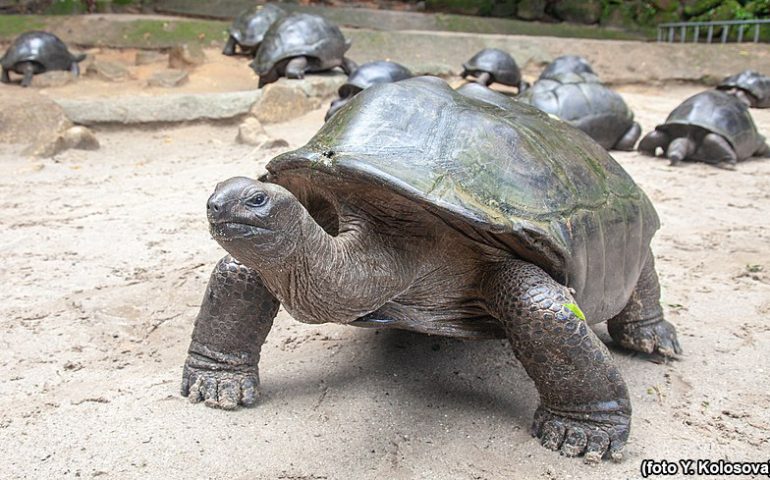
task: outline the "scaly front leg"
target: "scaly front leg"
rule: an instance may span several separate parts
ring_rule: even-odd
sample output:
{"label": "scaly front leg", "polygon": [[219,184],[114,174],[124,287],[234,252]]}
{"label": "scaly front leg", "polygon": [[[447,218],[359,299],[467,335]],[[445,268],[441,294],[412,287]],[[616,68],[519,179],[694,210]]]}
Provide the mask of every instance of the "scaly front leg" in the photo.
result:
{"label": "scaly front leg", "polygon": [[558,450],[568,456],[585,455],[586,462],[597,462],[603,457],[621,458],[621,451],[629,435],[631,407],[626,386],[607,349],[588,326],[568,289],[555,281],[537,266],[518,260],[511,260],[493,270],[485,280],[485,289],[490,312],[501,321],[513,347],[515,354],[533,380],[540,394],[541,402],[535,415],[532,432],[547,449]]}
{"label": "scaly front leg", "polygon": [[212,274],[197,318],[184,368],[181,393],[195,403],[204,400],[206,405],[226,409],[234,409],[239,405],[252,406],[257,402],[259,379],[258,366],[261,348],[270,330],[279,306],[278,300],[267,290],[258,274],[228,255],[219,261]]}

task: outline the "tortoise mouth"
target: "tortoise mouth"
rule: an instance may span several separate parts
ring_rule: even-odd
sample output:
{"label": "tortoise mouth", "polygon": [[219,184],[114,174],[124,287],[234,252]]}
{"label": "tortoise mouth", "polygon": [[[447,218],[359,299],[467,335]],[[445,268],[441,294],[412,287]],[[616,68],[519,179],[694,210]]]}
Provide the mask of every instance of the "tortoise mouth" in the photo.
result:
{"label": "tortoise mouth", "polygon": [[217,241],[230,241],[238,239],[246,239],[251,238],[272,232],[270,229],[258,226],[252,224],[234,221],[224,221],[220,222],[210,222],[209,229],[211,234]]}

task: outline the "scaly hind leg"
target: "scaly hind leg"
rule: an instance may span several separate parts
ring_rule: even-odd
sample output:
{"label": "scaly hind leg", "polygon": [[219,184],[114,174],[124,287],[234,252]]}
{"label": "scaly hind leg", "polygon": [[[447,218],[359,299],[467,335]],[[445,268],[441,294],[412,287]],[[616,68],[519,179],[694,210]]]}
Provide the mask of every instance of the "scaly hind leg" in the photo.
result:
{"label": "scaly hind leg", "polygon": [[662,148],[664,152],[670,141],[670,138],[668,134],[659,130],[654,130],[646,135],[641,141],[638,146],[638,150],[647,155],[652,156],[656,156],[658,147]]}
{"label": "scaly hind leg", "polygon": [[2,70],[0,77],[0,81],[2,81],[2,83],[10,83],[10,79],[9,70],[3,67]]}
{"label": "scaly hind leg", "polygon": [[696,154],[697,158],[721,168],[734,169],[738,159],[733,147],[720,135],[713,133],[709,133],[704,138]]}
{"label": "scaly hind leg", "polygon": [[609,320],[607,325],[610,336],[619,344],[625,348],[650,354],[657,353],[667,357],[673,357],[677,354],[683,353],[677,338],[675,327],[664,319],[663,312],[660,302],[660,288],[651,250],[646,263],[643,268],[635,289],[627,305],[618,315]]}
{"label": "scaly hind leg", "polygon": [[34,72],[34,68],[32,64],[28,63],[23,66],[23,78],[21,82],[21,87],[28,87],[31,83],[33,78]]}
{"label": "scaly hind leg", "polygon": [[300,79],[304,78],[305,70],[307,66],[307,60],[305,56],[300,56],[291,59],[287,64],[285,68],[285,77],[292,79]]}
{"label": "scaly hind leg", "polygon": [[633,151],[637,141],[641,135],[641,129],[640,125],[636,121],[632,125],[614,146],[614,150],[629,151]]}
{"label": "scaly hind leg", "polygon": [[506,332],[515,354],[537,386],[541,402],[535,414],[532,432],[546,448],[559,451],[568,456],[585,455],[586,462],[596,462],[606,456],[619,460],[630,430],[631,406],[626,386],[608,350],[589,327],[569,290],[552,279],[546,272],[534,265],[518,260],[511,260],[490,271],[483,285],[490,313],[500,321]]}
{"label": "scaly hind leg", "polygon": [[685,159],[692,156],[696,149],[696,145],[694,140],[688,137],[677,137],[670,142],[666,150],[666,156],[670,161],[670,165],[675,166],[681,163]]}
{"label": "scaly hind leg", "polygon": [[184,366],[181,393],[194,403],[204,400],[206,405],[226,409],[234,409],[239,405],[252,406],[257,402],[259,380],[258,365],[261,350],[279,307],[279,301],[267,290],[258,274],[228,255],[219,261],[212,274],[199,312],[197,316],[187,359]]}

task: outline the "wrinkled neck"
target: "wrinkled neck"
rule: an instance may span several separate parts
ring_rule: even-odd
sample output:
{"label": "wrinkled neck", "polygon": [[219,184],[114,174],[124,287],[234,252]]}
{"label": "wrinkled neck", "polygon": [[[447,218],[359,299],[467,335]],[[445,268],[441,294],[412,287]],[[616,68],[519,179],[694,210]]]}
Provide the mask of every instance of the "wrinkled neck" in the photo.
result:
{"label": "wrinkled neck", "polygon": [[406,288],[411,282],[414,275],[410,270],[410,262],[403,258],[403,249],[389,237],[378,234],[367,219],[363,218],[345,222],[338,235],[329,235],[304,209],[296,247],[293,253],[272,267],[260,272],[268,286],[296,319],[308,323],[323,323],[328,322],[347,323],[376,310]]}

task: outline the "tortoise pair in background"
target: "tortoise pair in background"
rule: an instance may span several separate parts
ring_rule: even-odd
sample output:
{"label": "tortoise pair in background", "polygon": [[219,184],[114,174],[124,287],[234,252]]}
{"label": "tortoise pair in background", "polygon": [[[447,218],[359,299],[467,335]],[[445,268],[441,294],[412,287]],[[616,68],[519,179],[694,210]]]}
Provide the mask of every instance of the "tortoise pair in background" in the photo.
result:
{"label": "tortoise pair in background", "polygon": [[362,91],[376,84],[395,82],[409,78],[413,76],[410,70],[403,66],[397,63],[389,61],[377,61],[364,64],[358,67],[348,78],[346,82],[338,90],[339,97],[332,102],[325,116],[325,120],[328,120],[334,113],[345,105],[356,95]]}
{"label": "tortoise pair in background", "polygon": [[648,155],[656,155],[659,148],[663,150],[665,156],[670,159],[672,165],[676,165],[685,160],[700,161],[727,168],[733,168],[737,162],[753,156],[768,156],[770,149],[764,139],[758,132],[746,104],[734,96],[715,89],[699,93],[687,99],[672,111],[665,122],[646,135],[639,144],[639,150]]}
{"label": "tortoise pair in background", "polygon": [[245,9],[236,17],[231,25],[228,29],[229,37],[222,53],[229,56],[236,54],[236,49],[240,49],[240,53],[252,56],[256,55],[256,53],[267,31],[274,22],[287,15],[285,11],[276,5],[270,4],[265,4],[252,7]]}
{"label": "tortoise pair in background", "polygon": [[577,73],[571,72],[559,73],[555,70],[538,80],[529,90],[519,97],[520,101],[527,103],[547,113],[552,114],[586,133],[606,149],[632,151],[641,133],[641,127],[634,119],[634,115],[621,96],[601,83],[593,73]]}
{"label": "tortoise pair in background", "polygon": [[26,87],[31,84],[33,75],[56,70],[71,71],[73,76],[79,76],[79,63],[86,58],[86,54],[73,55],[61,39],[51,33],[40,31],[31,31],[22,34],[16,38],[0,60],[0,65],[2,69],[1,79],[3,83],[10,83],[10,71],[23,75],[21,86]]}
{"label": "tortoise pair in background", "polygon": [[718,89],[735,96],[752,108],[770,108],[770,77],[761,74],[751,70],[746,70],[738,74],[727,77],[716,87]]}
{"label": "tortoise pair in background", "polygon": [[339,28],[322,17],[315,15],[296,13],[280,18],[272,24],[266,33],[254,60],[250,65],[259,76],[259,88],[276,81],[282,76],[295,79],[304,78],[305,73],[326,71],[338,67],[342,68],[347,75],[351,74],[356,67],[355,63],[345,57],[345,53],[350,47],[350,42],[344,37]]}
{"label": "tortoise pair in background", "polygon": [[229,409],[257,403],[260,353],[280,304],[299,322],[403,329],[430,334],[472,339],[507,338],[541,395],[531,431],[545,447],[595,463],[603,457],[619,458],[630,429],[631,404],[626,386],[608,350],[588,325],[607,320],[611,338],[628,349],[671,356],[681,352],[673,326],[664,319],[650,241],[660,222],[649,199],[608,153],[585,135],[531,107],[498,94],[498,105],[457,93],[439,78],[421,77],[371,87],[355,96],[345,108],[335,113],[306,146],[272,159],[260,181],[237,176],[218,185],[206,206],[212,236],[229,253],[214,269],[196,322],[183,375],[182,393],[193,401]]}
{"label": "tortoise pair in background", "polygon": [[517,87],[520,94],[529,87],[529,84],[522,79],[520,69],[511,55],[502,50],[494,48],[486,48],[477,53],[463,65],[462,78],[473,77],[477,83],[486,86],[496,83],[509,86]]}

